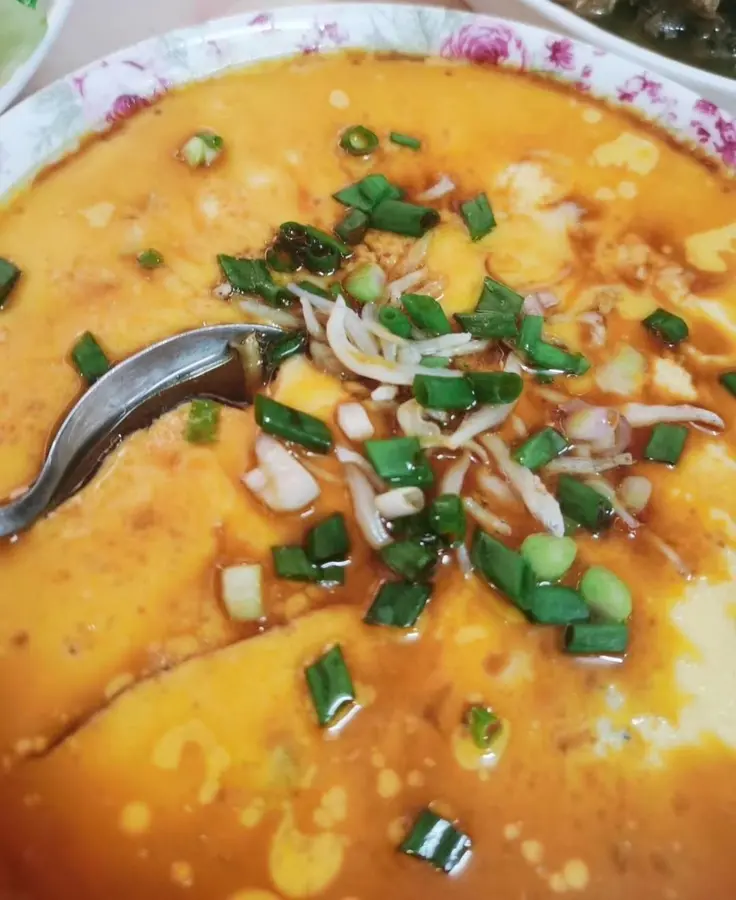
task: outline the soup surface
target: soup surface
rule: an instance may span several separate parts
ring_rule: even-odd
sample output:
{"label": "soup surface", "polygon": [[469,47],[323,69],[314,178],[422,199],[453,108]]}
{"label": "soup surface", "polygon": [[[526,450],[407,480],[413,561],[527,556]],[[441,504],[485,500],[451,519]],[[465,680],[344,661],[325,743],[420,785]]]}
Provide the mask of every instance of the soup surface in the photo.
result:
{"label": "soup surface", "polygon": [[[241,351],[250,378],[263,371],[261,394],[320,421],[275,409],[186,404],[121,443],[87,487],[28,531],[0,545],[0,897],[35,899],[378,900],[380,897],[544,899],[561,894],[607,900],[725,900],[736,893],[734,541],[736,306],[736,197],[732,181],[636,120],[533,78],[441,61],[346,56],[301,58],[245,71],[168,95],[43,175],[0,214],[0,250],[5,262],[5,302],[0,315],[0,496],[15,497],[32,481],[60,416],[99,370],[166,336],[203,325],[266,318],[312,334],[291,356],[252,342]],[[330,238],[281,225],[295,221],[331,233],[347,209],[331,195],[370,174],[405,192],[389,211],[353,192],[372,226],[334,260]],[[364,156],[345,151],[345,130],[360,123],[376,135],[379,147]],[[304,264],[299,274],[272,273],[227,258],[260,259],[280,234],[269,260]],[[307,279],[313,284],[297,303],[284,286]],[[348,133],[360,151],[371,136]],[[432,515],[399,516],[424,504]],[[370,445],[404,436],[421,442]]]}

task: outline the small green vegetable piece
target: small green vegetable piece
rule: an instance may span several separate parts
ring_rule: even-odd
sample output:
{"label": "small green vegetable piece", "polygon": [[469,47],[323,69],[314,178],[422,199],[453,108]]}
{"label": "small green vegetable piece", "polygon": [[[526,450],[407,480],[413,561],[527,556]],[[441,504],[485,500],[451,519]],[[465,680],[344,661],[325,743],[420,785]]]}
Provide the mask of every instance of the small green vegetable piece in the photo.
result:
{"label": "small green vegetable piece", "polygon": [[436,551],[439,541],[431,526],[429,510],[426,506],[422,511],[411,516],[404,517],[394,520],[391,524],[392,535],[397,540],[406,540],[413,541],[432,548]]}
{"label": "small green vegetable piece", "polygon": [[335,513],[310,529],[307,534],[306,543],[306,549],[309,559],[315,563],[322,563],[345,559],[350,550],[350,542],[343,513]]}
{"label": "small green vegetable piece", "polygon": [[181,149],[181,155],[191,168],[210,167],[219,157],[224,149],[224,142],[222,137],[214,133],[201,131],[191,137]]}
{"label": "small green vegetable piece", "polygon": [[0,257],[0,309],[5,304],[21,275],[21,271],[15,264],[8,260]]}
{"label": "small green vegetable piece", "polygon": [[343,282],[343,286],[351,297],[361,303],[374,303],[380,300],[383,296],[386,284],[386,276],[383,269],[375,263],[367,262],[359,265],[349,273]]}
{"label": "small green vegetable piece", "polygon": [[465,377],[469,381],[478,402],[482,404],[505,404],[513,402],[521,395],[523,388],[523,380],[518,374],[509,372],[468,372]]}
{"label": "small green vegetable piece", "polygon": [[185,434],[186,440],[192,443],[213,443],[216,439],[220,416],[220,405],[212,400],[204,398],[198,398],[191,401]]}
{"label": "small green vegetable piece", "polygon": [[403,196],[403,191],[389,182],[384,175],[378,173],[366,176],[362,180],[339,191],[333,195],[334,199],[346,206],[355,208],[365,213],[369,213],[384,200],[400,200]]}
{"label": "small green vegetable piece", "polygon": [[658,423],[654,427],[644,452],[645,459],[652,461],[676,465],[683,451],[688,434],[688,430],[686,426],[663,423]]}
{"label": "small green vegetable piece", "polygon": [[469,380],[465,378],[448,378],[430,375],[416,375],[413,382],[413,393],[418,403],[426,408],[456,411],[469,409],[476,405],[475,394]]}
{"label": "small green vegetable piece", "polygon": [[588,621],[590,617],[590,611],[579,592],[568,587],[559,585],[535,585],[529,592],[527,599],[528,605],[526,612],[527,616],[534,622],[538,624],[555,625],[563,625]]}
{"label": "small green vegetable piece", "polygon": [[222,254],[217,257],[224,276],[232,287],[240,293],[260,295],[271,306],[281,306],[289,304],[293,299],[292,295],[286,290],[276,285],[273,280],[266,264],[263,260],[238,258]]}
{"label": "small green vegetable piece", "polygon": [[257,394],[255,400],[255,413],[257,423],[265,432],[296,443],[316,452],[327,453],[333,447],[333,437],[328,427],[320,420],[310,415],[280,403],[262,394]]}
{"label": "small green vegetable piece", "polygon": [[466,535],[467,525],[466,513],[460,496],[456,494],[443,494],[434,499],[429,508],[429,518],[430,526],[435,534],[452,546],[462,543]]}
{"label": "small green vegetable piece", "polygon": [[297,271],[301,268],[302,261],[299,255],[281,241],[277,239],[273,245],[266,250],[265,257],[265,262],[270,269],[281,273],[289,273]]}
{"label": "small green vegetable piece", "polygon": [[435,209],[397,200],[384,200],[373,208],[370,214],[370,224],[372,228],[406,236],[419,238],[439,223],[440,215]]}
{"label": "small green vegetable piece", "polygon": [[558,482],[557,495],[563,514],[592,532],[598,532],[608,527],[611,523],[614,512],[610,500],[598,491],[586,484],[569,475],[561,475]]}
{"label": "small green vegetable piece", "polygon": [[402,628],[410,628],[414,626],[425,607],[431,595],[431,588],[426,585],[403,582],[387,582],[382,585],[364,619],[367,624],[380,625]]}
{"label": "small green vegetable piece", "polygon": [[431,356],[424,356],[421,360],[422,365],[427,368],[449,368],[452,361],[449,357]]}
{"label": "small green vegetable piece", "polygon": [[558,537],[547,534],[534,534],[528,536],[524,541],[521,548],[521,554],[528,562],[537,578],[541,581],[558,581],[570,569],[576,557],[577,547],[575,541],[568,537]]}
{"label": "small green vegetable piece", "polygon": [[407,855],[417,857],[429,863],[437,869],[449,874],[460,864],[462,860],[471,850],[472,845],[469,837],[455,828],[452,823],[438,816],[429,810],[423,810],[416,820],[409,835],[401,845],[400,850]]}
{"label": "small green vegetable piece", "polygon": [[136,258],[139,265],[145,269],[154,269],[164,265],[164,259],[161,253],[153,248],[149,248],[139,253]]}
{"label": "small green vegetable piece", "polygon": [[347,567],[343,561],[331,562],[322,564],[319,568],[319,584],[326,587],[333,587],[345,584]]}
{"label": "small green vegetable piece", "polygon": [[300,354],[305,352],[307,344],[307,335],[303,332],[292,332],[285,335],[267,345],[266,354],[266,360],[268,369],[273,372],[285,361],[292,356]]}
{"label": "small green vegetable piece", "polygon": [[486,276],[484,280],[483,289],[476,308],[475,313],[490,312],[504,313],[517,316],[521,313],[523,304],[523,297],[504,284]]}
{"label": "small green vegetable piece", "polygon": [[625,622],[632,613],[632,597],[628,586],[614,573],[608,569],[600,566],[593,566],[586,571],[580,582],[580,590],[584,600],[596,616],[606,621],[619,622]]}
{"label": "small green vegetable piece", "polygon": [[435,553],[419,542],[408,540],[404,541],[396,541],[380,549],[380,556],[384,563],[394,572],[409,581],[415,581],[423,576],[436,560]]}
{"label": "small green vegetable piece", "polygon": [[488,582],[506,595],[520,608],[526,609],[526,596],[534,581],[534,576],[530,565],[522,555],[508,548],[503,544],[480,529],[477,529],[474,534],[471,552],[471,560],[476,569]]}
{"label": "small green vegetable piece", "polygon": [[468,711],[467,722],[472,741],[477,748],[483,750],[488,750],[501,734],[503,722],[489,708],[473,704]]}
{"label": "small green vegetable piece", "polygon": [[317,583],[320,579],[320,568],[311,561],[302,547],[298,546],[273,546],[272,551],[274,570],[277,576],[287,580]]}
{"label": "small green vegetable piece", "polygon": [[416,436],[366,441],[364,446],[370,462],[380,477],[395,487],[415,486],[424,488],[430,486],[434,480],[433,472]]}
{"label": "small green vegetable piece", "polygon": [[340,711],[355,701],[355,693],[351,677],[340,646],[335,645],[314,663],[306,668],[305,675],[320,726],[325,727],[331,724]]}
{"label": "small green vegetable piece", "polygon": [[377,135],[372,131],[366,127],[361,125],[357,125],[349,128],[343,132],[339,143],[341,148],[351,155],[356,156],[366,156],[371,154],[379,147],[379,140]]}
{"label": "small green vegetable piece", "polygon": [[[721,384],[732,396],[736,397],[736,370],[723,373],[719,376],[719,381]],[[0,290],[0,307],[2,304],[1,288]]]}
{"label": "small green vegetable piece", "polygon": [[523,317],[521,324],[518,341],[518,349],[530,357],[536,347],[542,340],[544,321],[543,316],[528,315]]}
{"label": "small green vegetable piece", "polygon": [[473,241],[478,241],[491,232],[497,224],[486,193],[480,193],[474,198],[461,204],[460,212]]}
{"label": "small green vegetable piece", "polygon": [[95,338],[90,332],[85,332],[78,340],[74,346],[71,354],[73,362],[80,375],[91,385],[106,373],[110,368],[109,360]]}
{"label": "small green vegetable piece", "polygon": [[519,333],[516,315],[512,313],[488,311],[465,314],[456,314],[455,318],[462,329],[478,339],[516,339]]}
{"label": "small green vegetable piece", "polygon": [[390,132],[390,138],[391,142],[397,145],[405,147],[410,149],[417,150],[421,149],[421,140],[399,132]]}
{"label": "small green vegetable piece", "polygon": [[689,335],[688,324],[680,317],[670,313],[662,308],[658,309],[644,319],[642,324],[653,334],[666,343],[672,345],[678,344],[687,339]]}
{"label": "small green vegetable piece", "polygon": [[404,338],[410,338],[412,331],[412,324],[408,317],[400,310],[395,307],[389,306],[384,306],[379,309],[378,315],[379,323],[393,333]]}
{"label": "small green vegetable piece", "polygon": [[561,454],[569,446],[567,440],[557,431],[551,427],[547,427],[533,435],[512,453],[513,459],[526,468],[536,471]]}
{"label": "small green vegetable piece", "polygon": [[334,230],[338,237],[347,244],[352,245],[359,244],[363,239],[369,226],[369,218],[366,213],[358,209],[349,209],[341,221],[335,226]]}
{"label": "small green vegetable piece", "polygon": [[414,294],[406,294],[401,297],[401,302],[414,325],[434,336],[449,334],[452,330],[450,323],[442,307],[436,299],[428,295]]}
{"label": "small green vegetable piece", "polygon": [[605,624],[580,623],[567,625],[564,636],[564,648],[566,652],[577,655],[588,655],[621,654],[625,653],[628,645],[628,627],[624,624]]}
{"label": "small green vegetable piece", "polygon": [[580,353],[570,353],[560,348],[545,342],[538,342],[528,355],[529,361],[543,370],[547,370],[557,373],[579,376],[584,374],[590,369],[590,362]]}

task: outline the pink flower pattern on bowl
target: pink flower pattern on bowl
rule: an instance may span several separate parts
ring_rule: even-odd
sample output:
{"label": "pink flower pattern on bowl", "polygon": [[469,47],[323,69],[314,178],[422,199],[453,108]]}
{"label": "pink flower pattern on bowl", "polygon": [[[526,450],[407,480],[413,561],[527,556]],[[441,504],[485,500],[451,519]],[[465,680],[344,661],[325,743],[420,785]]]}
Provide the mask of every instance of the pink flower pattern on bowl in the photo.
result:
{"label": "pink flower pattern on bowl", "polygon": [[38,170],[68,152],[90,131],[107,129],[156,99],[170,87],[211,76],[230,68],[258,60],[351,47],[380,51],[429,54],[534,72],[633,110],[663,127],[681,141],[690,142],[736,171],[736,127],[730,115],[681,86],[643,71],[637,66],[587,45],[531,26],[496,18],[437,8],[352,4],[269,10],[202,24],[147,41],[95,63],[38,93],[0,118],[0,196],[30,179]]}

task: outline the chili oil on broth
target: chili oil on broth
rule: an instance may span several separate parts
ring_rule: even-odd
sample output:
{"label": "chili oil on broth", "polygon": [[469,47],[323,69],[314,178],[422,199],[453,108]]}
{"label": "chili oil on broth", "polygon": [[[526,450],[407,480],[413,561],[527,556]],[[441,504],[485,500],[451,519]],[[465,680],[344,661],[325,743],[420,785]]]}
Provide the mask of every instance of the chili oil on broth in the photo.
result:
{"label": "chili oil on broth", "polygon": [[[447,202],[426,256],[449,313],[473,308],[487,270],[520,291],[552,286],[571,315],[586,311],[613,286],[606,353],[629,344],[648,356],[649,368],[632,400],[694,403],[721,412],[728,425],[721,438],[691,432],[684,461],[672,471],[645,463],[632,467],[655,482],[648,522],[699,577],[687,585],[654,547],[619,530],[604,541],[580,539],[578,565],[602,562],[624,577],[635,595],[631,648],[624,665],[589,666],[560,653],[557,631],[530,626],[501,595],[450,567],[441,568],[430,604],[411,636],[360,622],[385,572],[350,523],[353,548],[346,587],[332,591],[267,579],[265,627],[230,622],[218,597],[218,570],[234,562],[269,562],[271,545],[299,542],[310,522],[351,506],[335,459],[320,459],[322,495],[309,516],[270,514],[240,483],[252,463],[255,426],[251,411],[223,410],[217,444],[200,448],[183,440],[185,410],[175,411],[118,447],[86,490],[21,537],[0,547],[0,744],[3,754],[0,887],[40,900],[107,897],[282,898],[471,897],[492,889],[506,896],[664,897],[668,900],[730,896],[736,883],[730,848],[736,798],[730,777],[736,738],[731,696],[734,682],[729,548],[733,547],[733,406],[712,368],[687,359],[692,387],[660,372],[652,357],[663,354],[639,323],[658,304],[687,317],[694,346],[734,357],[734,200],[732,184],[639,122],[538,81],[484,68],[338,55],[263,66],[174,93],[44,175],[0,216],[0,249],[26,273],[0,317],[0,493],[8,495],[32,481],[54,423],[80,390],[67,354],[80,332],[92,330],[114,360],[182,329],[242,319],[239,308],[212,295],[218,253],[260,255],[281,221],[299,220],[330,228],[339,214],[330,194],[374,170],[415,193],[448,172],[464,197],[487,189],[500,225],[474,246]],[[396,851],[415,814],[429,804],[473,837],[473,853],[460,874],[447,878]],[[327,735],[316,727],[302,668],[336,641],[342,646],[356,687],[358,713]],[[298,359],[285,364],[273,388],[275,397],[330,421],[349,388]],[[366,162],[335,149],[341,128],[362,121],[382,135],[397,129],[423,138],[420,154],[385,147]],[[560,318],[550,329],[594,363],[590,375],[564,381],[563,390],[597,402],[622,402],[595,384],[605,353],[590,346],[587,326]],[[480,758],[461,725],[467,704],[481,701],[502,715],[508,734],[502,755]],[[224,135],[227,152],[212,170],[191,171],[172,157],[177,147],[200,126]],[[515,411],[531,430],[548,423],[549,407],[529,388]],[[135,253],[151,245],[162,252],[167,266],[145,275],[135,264]],[[526,513],[500,507],[518,541],[535,527]],[[406,246],[371,236],[369,242],[387,264]],[[372,410],[379,431],[390,420]],[[500,433],[513,444],[512,424]]]}

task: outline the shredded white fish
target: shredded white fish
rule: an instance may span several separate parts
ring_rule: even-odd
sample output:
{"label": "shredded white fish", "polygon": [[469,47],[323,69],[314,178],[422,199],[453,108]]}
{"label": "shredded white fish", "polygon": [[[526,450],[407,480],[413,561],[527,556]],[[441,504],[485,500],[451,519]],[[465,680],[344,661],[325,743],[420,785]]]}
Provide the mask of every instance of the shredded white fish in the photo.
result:
{"label": "shredded white fish", "polygon": [[724,421],[716,414],[706,409],[687,405],[651,405],[635,403],[628,403],[623,406],[621,412],[633,427],[645,427],[660,423],[691,422],[706,425],[721,430],[725,427]]}
{"label": "shredded white fish", "polygon": [[596,474],[612,470],[621,466],[630,466],[635,462],[631,453],[622,453],[611,457],[591,458],[564,456],[553,460],[545,466],[543,471],[547,474],[572,474],[587,475]]}
{"label": "shredded white fish", "polygon": [[501,438],[493,434],[488,434],[480,439],[494,458],[501,472],[508,480],[511,486],[518,494],[531,514],[552,534],[561,537],[565,535],[565,525],[563,515],[558,502],[548,490],[539,477],[528,469],[513,460],[506,445]]}
{"label": "shredded white fish", "polygon": [[458,449],[465,445],[479,434],[499,426],[507,419],[516,403],[509,404],[489,405],[482,406],[467,415],[456,431],[445,440],[445,445],[450,449]]}
{"label": "shredded white fish", "polygon": [[213,294],[221,299],[226,299],[231,296],[234,292],[232,285],[228,282],[224,282],[213,289]]}
{"label": "shredded white fish", "polygon": [[394,401],[398,393],[398,388],[394,385],[380,385],[371,392],[371,398],[374,402],[381,403]]}
{"label": "shredded white fish", "polygon": [[456,559],[461,572],[466,579],[473,575],[473,567],[469,552],[465,544],[462,544],[455,549]]}
{"label": "shredded white fish", "polygon": [[585,479],[585,483],[597,490],[608,498],[615,513],[621,520],[631,531],[635,531],[639,528],[641,524],[628,510],[625,506],[618,498],[615,490],[609,483],[599,476],[595,476]]}
{"label": "shredded white fish", "polygon": [[311,304],[305,297],[298,297],[301,306],[305,325],[310,335],[316,338],[324,338],[324,329],[318,320]]}
{"label": "shredded white fish", "polygon": [[523,420],[519,416],[515,415],[511,417],[511,425],[517,438],[525,438],[528,434],[528,430],[526,425]]}
{"label": "shredded white fish", "polygon": [[484,469],[480,469],[477,474],[477,483],[482,492],[504,503],[518,503],[518,499],[505,480],[496,475],[491,473]]}
{"label": "shredded white fish", "polygon": [[323,313],[329,314],[334,305],[334,302],[317,294],[303,288],[291,281],[287,286],[288,291],[300,300],[305,300],[311,304],[314,308]]}
{"label": "shredded white fish", "polygon": [[396,279],[388,284],[388,290],[390,299],[394,302],[398,301],[402,294],[407,292],[420,284],[427,277],[428,273],[427,268],[422,268],[410,272]]}
{"label": "shredded white fish", "polygon": [[472,461],[470,453],[465,452],[452,463],[445,471],[441,480],[439,490],[439,494],[460,494]]}
{"label": "shredded white fish", "polygon": [[246,297],[237,301],[239,308],[244,312],[256,318],[261,322],[289,329],[297,329],[301,323],[300,319],[283,310],[271,307],[264,303],[253,298]]}
{"label": "shredded white fish", "polygon": [[508,522],[497,516],[474,499],[470,497],[463,497],[463,505],[468,514],[480,524],[484,529],[508,536],[513,532]]}
{"label": "shredded white fish", "polygon": [[402,365],[418,365],[421,363],[422,355],[411,343],[398,348],[397,353],[397,361]]}
{"label": "shredded white fish", "polygon": [[435,355],[450,355],[453,350],[460,348],[467,344],[472,340],[472,336],[468,333],[462,332],[460,333],[451,333],[419,341],[413,342],[411,347],[419,352],[420,356]]}
{"label": "shredded white fish", "polygon": [[448,175],[443,174],[438,181],[423,192],[417,195],[417,199],[422,202],[435,200],[440,198],[455,190],[456,185]]}
{"label": "shredded white fish", "polygon": [[368,440],[373,436],[375,429],[364,407],[357,402],[339,404],[336,413],[337,423],[341,430],[349,440],[358,441]]}
{"label": "shredded white fish", "polygon": [[423,491],[417,487],[400,487],[388,491],[377,496],[375,500],[376,507],[380,515],[387,520],[392,520],[416,514],[424,508],[425,500]]}
{"label": "shredded white fish", "polygon": [[399,406],[396,413],[397,422],[404,435],[414,437],[435,438],[441,436],[441,430],[439,425],[426,419],[424,410],[414,398],[406,401]]}
{"label": "shredded white fish", "polygon": [[347,309],[345,319],[345,326],[346,332],[349,338],[359,351],[369,356],[380,357],[381,353],[378,344],[360,317],[353,310]]}
{"label": "shredded white fish", "polygon": [[510,373],[522,375],[523,369],[521,361],[515,353],[512,352],[508,354],[504,363],[504,371]]}
{"label": "shredded white fish", "polygon": [[649,542],[653,544],[665,557],[669,561],[682,577],[689,580],[693,574],[691,570],[673,548],[657,535],[648,529],[645,529],[643,533]]}
{"label": "shredded white fish", "polygon": [[308,470],[280,443],[268,435],[260,434],[255,441],[255,451],[259,467],[243,475],[243,481],[247,487],[274,511],[297,511],[309,506],[321,494],[318,483]]}
{"label": "shredded white fish", "polygon": [[376,491],[381,492],[385,491],[385,485],[383,480],[377,473],[369,461],[358,452],[350,448],[339,445],[335,448],[336,458],[343,464],[356,466],[367,477]]}
{"label": "shredded white fish", "polygon": [[356,522],[366,540],[373,549],[379,549],[391,543],[391,536],[385,526],[376,506],[376,494],[370,481],[364,472],[355,465],[349,464],[345,468],[347,484],[351,497]]}

